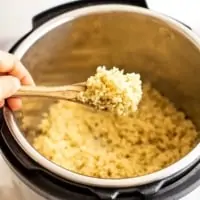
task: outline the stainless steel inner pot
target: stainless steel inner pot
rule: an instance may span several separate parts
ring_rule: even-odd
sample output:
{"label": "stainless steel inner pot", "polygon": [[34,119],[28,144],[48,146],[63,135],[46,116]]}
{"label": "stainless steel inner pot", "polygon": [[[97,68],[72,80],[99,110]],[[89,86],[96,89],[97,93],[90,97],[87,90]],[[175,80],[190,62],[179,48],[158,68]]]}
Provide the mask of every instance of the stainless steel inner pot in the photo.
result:
{"label": "stainless steel inner pot", "polygon": [[[194,122],[199,129],[200,127],[200,80],[199,76],[200,72],[200,39],[191,31],[179,23],[167,17],[151,11],[133,6],[115,5],[99,5],[78,9],[61,15],[46,23],[37,29],[23,41],[21,45],[16,49],[15,53],[29,70],[37,84],[50,85],[60,85],[83,81],[95,72],[96,67],[100,65],[113,66],[124,68],[126,72],[139,72],[144,80],[148,80],[162,93],[173,101],[177,107],[183,109]],[[32,148],[25,138],[16,122],[13,114],[8,108],[4,108],[4,116],[11,133],[26,153],[42,166],[54,173],[69,180],[89,185],[93,185],[103,187],[126,187],[147,184],[165,178],[178,172],[186,167],[192,162],[199,158],[200,146],[199,144],[189,154],[179,161],[172,165],[160,171],[140,177],[124,179],[101,179],[89,177],[74,173],[64,169],[47,160]],[[31,109],[24,110],[26,119],[30,119],[29,128],[33,128],[40,118],[40,111],[48,108],[49,100],[36,99],[36,101],[29,99],[28,101],[33,103]]]}

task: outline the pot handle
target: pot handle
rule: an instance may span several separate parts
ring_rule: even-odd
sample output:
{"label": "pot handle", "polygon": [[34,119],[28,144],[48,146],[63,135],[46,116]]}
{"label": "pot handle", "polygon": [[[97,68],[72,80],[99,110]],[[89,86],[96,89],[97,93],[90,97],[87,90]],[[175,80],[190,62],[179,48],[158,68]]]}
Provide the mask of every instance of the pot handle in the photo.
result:
{"label": "pot handle", "polygon": [[47,21],[53,18],[66,12],[72,11],[73,10],[79,8],[95,5],[108,4],[116,4],[133,5],[142,7],[147,8],[147,5],[145,0],[101,0],[97,1],[91,0],[85,0],[83,1],[75,1],[57,6],[58,7],[51,8],[45,11],[40,13],[37,15],[33,17],[32,21],[33,25],[33,29],[36,29]]}

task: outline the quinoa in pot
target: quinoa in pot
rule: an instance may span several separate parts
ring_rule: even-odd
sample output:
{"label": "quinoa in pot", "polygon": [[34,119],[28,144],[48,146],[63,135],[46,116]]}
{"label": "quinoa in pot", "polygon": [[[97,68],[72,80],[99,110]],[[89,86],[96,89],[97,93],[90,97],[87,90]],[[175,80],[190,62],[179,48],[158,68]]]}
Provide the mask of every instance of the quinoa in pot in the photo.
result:
{"label": "quinoa in pot", "polygon": [[162,169],[174,163],[183,157],[195,147],[199,140],[199,135],[194,125],[191,120],[187,119],[184,113],[176,109],[172,102],[162,95],[149,84],[144,83],[142,87],[142,97],[137,103],[137,109],[133,109],[132,116],[125,116],[113,115],[113,112],[98,111],[90,107],[66,101],[60,101],[52,105],[47,113],[44,114],[38,129],[35,133],[31,133],[27,132],[27,137],[33,136],[31,142],[33,147],[45,157],[51,161],[65,168],[74,172],[89,176],[103,178],[120,178],[135,177],[149,174]]}

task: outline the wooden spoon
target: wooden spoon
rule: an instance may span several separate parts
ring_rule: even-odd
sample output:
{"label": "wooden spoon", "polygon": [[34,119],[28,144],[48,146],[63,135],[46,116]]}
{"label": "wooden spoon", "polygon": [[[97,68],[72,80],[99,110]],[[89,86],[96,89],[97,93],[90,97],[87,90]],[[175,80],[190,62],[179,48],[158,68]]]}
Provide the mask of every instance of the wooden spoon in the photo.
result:
{"label": "wooden spoon", "polygon": [[53,98],[66,100],[77,101],[77,98],[76,98],[78,94],[79,93],[86,90],[86,86],[84,82],[80,83],[77,83],[72,85],[58,86],[50,86],[52,87],[46,86],[23,86],[12,96],[17,97],[48,97]]}

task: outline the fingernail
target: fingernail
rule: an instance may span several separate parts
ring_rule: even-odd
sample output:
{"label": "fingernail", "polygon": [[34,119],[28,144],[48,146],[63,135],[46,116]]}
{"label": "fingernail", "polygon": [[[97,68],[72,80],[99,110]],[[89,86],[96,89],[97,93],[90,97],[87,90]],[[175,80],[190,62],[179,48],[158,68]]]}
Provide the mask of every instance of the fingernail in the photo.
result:
{"label": "fingernail", "polygon": [[20,89],[21,85],[20,80],[15,77],[12,77],[13,85],[14,85],[16,90]]}
{"label": "fingernail", "polygon": [[2,100],[7,98],[11,96],[19,89],[20,89],[21,85],[19,80],[15,77],[11,76],[1,76],[0,79],[0,99]]}

